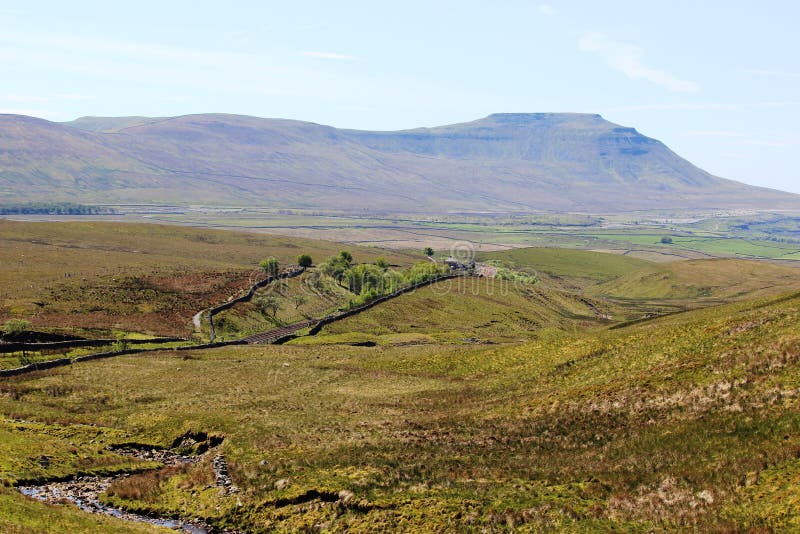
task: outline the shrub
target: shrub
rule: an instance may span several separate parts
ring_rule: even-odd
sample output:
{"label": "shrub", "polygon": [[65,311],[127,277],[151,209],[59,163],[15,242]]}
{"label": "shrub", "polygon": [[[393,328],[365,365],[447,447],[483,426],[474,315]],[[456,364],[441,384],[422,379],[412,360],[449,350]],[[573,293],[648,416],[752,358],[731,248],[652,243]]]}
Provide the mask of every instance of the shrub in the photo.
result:
{"label": "shrub", "polygon": [[261,295],[253,299],[253,304],[264,314],[274,318],[281,306],[280,302],[277,297],[270,295]]}
{"label": "shrub", "polygon": [[115,336],[116,340],[112,345],[112,350],[116,352],[127,350],[129,347],[129,345],[124,333],[120,333]]}
{"label": "shrub", "polygon": [[328,275],[341,282],[345,276],[346,271],[351,268],[353,257],[348,251],[341,251],[338,255],[328,259],[328,260],[319,266],[318,269],[324,274]]}
{"label": "shrub", "polygon": [[271,257],[260,261],[259,265],[265,273],[271,276],[277,276],[279,272],[279,262],[275,257]]}
{"label": "shrub", "polygon": [[313,261],[311,256],[307,254],[302,254],[297,257],[297,263],[300,267],[307,268],[312,266],[313,265]]}
{"label": "shrub", "polygon": [[10,319],[5,322],[3,329],[4,334],[16,334],[21,333],[28,330],[30,325],[28,321],[23,319]]}
{"label": "shrub", "polygon": [[408,271],[406,275],[407,284],[412,285],[430,280],[447,272],[447,268],[430,262],[425,261],[414,264]]}

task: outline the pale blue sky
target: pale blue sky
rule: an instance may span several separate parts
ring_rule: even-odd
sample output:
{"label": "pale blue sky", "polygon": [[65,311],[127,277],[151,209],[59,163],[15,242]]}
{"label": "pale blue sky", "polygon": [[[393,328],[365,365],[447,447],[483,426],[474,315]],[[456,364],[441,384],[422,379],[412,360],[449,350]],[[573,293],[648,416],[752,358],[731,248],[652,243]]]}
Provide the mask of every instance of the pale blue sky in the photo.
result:
{"label": "pale blue sky", "polygon": [[734,2],[728,1],[452,1],[184,2],[34,1],[0,0],[0,112],[25,114],[66,121],[83,115],[175,115],[210,111],[307,120],[344,128],[397,129],[469,121],[494,112],[570,111],[600,113],[608,119],[664,141],[679,154],[716,175],[800,193],[798,161],[800,150],[800,3],[789,1]]}

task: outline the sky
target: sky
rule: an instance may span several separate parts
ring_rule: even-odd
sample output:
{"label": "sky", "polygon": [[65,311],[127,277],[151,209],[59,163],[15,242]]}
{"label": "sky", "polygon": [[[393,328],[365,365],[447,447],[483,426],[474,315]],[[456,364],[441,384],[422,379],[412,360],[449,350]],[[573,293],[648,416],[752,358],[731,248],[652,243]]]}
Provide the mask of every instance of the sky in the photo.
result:
{"label": "sky", "polygon": [[800,30],[800,1],[526,1],[521,0],[397,1],[145,1],[135,2],[0,0],[0,112],[30,115],[64,122],[82,116],[166,116],[213,112],[296,119],[349,128],[390,130],[466,122],[497,112],[594,112],[662,141],[680,155],[717,176],[800,193]]}

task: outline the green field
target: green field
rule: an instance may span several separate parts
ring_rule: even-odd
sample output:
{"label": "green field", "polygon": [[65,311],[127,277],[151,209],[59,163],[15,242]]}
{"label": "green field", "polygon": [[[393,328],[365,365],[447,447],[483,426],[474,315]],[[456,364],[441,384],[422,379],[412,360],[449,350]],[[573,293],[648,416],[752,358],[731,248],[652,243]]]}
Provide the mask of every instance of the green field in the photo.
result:
{"label": "green field", "polygon": [[[800,219],[797,215],[758,213],[747,216],[710,211],[666,212],[644,212],[596,215],[561,213],[508,214],[504,213],[423,215],[419,214],[386,214],[358,215],[336,212],[305,212],[301,210],[273,210],[249,207],[220,209],[210,207],[187,210],[180,208],[164,208],[162,213],[153,213],[152,208],[142,213],[131,207],[109,206],[118,211],[115,220],[143,221],[265,232],[303,238],[313,238],[400,250],[418,250],[427,245],[446,253],[452,246],[470,243],[478,253],[520,247],[553,247],[611,251],[659,261],[716,256],[748,258],[797,260],[800,253]],[[671,237],[672,244],[661,243],[662,237]],[[26,217],[30,219],[50,220],[54,217]]]}
{"label": "green field", "polygon": [[[444,215],[436,217],[415,215],[355,216],[341,214],[313,215],[295,212],[291,214],[271,212],[267,210],[244,209],[231,213],[199,212],[158,215],[155,220],[242,229],[257,228],[272,232],[303,237],[314,236],[332,240],[375,245],[398,249],[431,245],[445,251],[454,243],[472,242],[478,250],[493,250],[499,248],[541,246],[663,253],[665,259],[680,257],[724,256],[750,258],[795,259],[800,250],[800,217],[772,214],[756,214],[747,217],[709,213],[683,214],[665,214],[651,213],[591,216],[581,214],[491,215]],[[661,237],[670,236],[674,242],[668,246],[661,243]]]}
{"label": "green field", "polygon": [[620,276],[631,273],[648,265],[649,262],[631,257],[579,250],[544,248],[522,248],[499,252],[479,254],[476,259],[483,261],[499,261],[512,267],[538,273],[544,273],[553,277],[567,277],[577,279],[582,279],[586,282],[598,282],[614,279]]}

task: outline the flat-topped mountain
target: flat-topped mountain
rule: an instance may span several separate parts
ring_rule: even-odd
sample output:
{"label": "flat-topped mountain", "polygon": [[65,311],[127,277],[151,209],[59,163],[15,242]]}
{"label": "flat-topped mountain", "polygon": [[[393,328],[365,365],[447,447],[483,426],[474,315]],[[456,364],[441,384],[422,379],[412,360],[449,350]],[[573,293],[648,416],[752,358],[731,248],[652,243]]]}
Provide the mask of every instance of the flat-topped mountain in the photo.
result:
{"label": "flat-topped mountain", "polygon": [[714,177],[678,156],[661,142],[592,114],[550,113],[496,114],[468,123],[390,132],[348,130],[299,121],[218,114],[191,115],[169,118],[127,117],[85,117],[65,124],[22,116],[0,115],[0,202],[41,201],[124,203],[228,204],[294,208],[437,212],[453,210],[560,210],[606,212],[644,209],[723,208],[800,209],[800,196]]}

